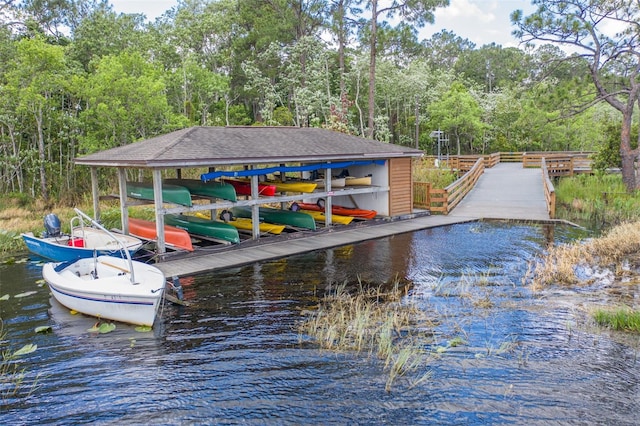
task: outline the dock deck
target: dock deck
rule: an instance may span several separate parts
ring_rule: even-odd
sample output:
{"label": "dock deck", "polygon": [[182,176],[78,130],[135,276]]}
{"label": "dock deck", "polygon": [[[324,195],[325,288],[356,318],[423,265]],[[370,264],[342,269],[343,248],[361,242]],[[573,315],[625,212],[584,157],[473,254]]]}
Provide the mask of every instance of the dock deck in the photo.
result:
{"label": "dock deck", "polygon": [[411,218],[388,220],[381,219],[349,226],[338,226],[313,232],[303,232],[266,238],[262,241],[247,241],[232,247],[225,247],[209,253],[194,253],[178,259],[169,259],[155,265],[168,277],[186,275],[227,268],[319,250],[430,228],[485,219],[511,220],[541,222],[552,222],[546,209],[540,169],[523,168],[521,163],[501,163],[490,169],[486,169],[474,188],[449,215],[430,215],[417,213]]}

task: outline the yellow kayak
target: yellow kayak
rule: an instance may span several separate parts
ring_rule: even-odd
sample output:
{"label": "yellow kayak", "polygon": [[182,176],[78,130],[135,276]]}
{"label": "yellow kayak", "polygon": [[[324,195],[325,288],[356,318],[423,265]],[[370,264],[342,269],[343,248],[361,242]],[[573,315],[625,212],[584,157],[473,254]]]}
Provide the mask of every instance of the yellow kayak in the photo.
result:
{"label": "yellow kayak", "polygon": [[[347,225],[355,218],[350,216],[345,216],[333,214],[331,218],[333,223],[343,224]],[[311,215],[316,221],[325,222],[326,218],[324,213],[319,211],[305,210],[303,209],[298,211]]]}
{"label": "yellow kayak", "polygon": [[[277,180],[269,180],[264,182],[260,182],[260,184],[265,184],[277,187],[276,188],[276,192],[293,192],[310,193],[314,191],[319,184],[316,182],[300,180],[289,180],[284,182]],[[236,179],[246,182],[250,182],[250,179],[246,178],[240,178]]]}
{"label": "yellow kayak", "polygon": [[[237,218],[232,215],[226,216],[227,211],[223,211],[220,216],[220,220],[239,229],[251,231],[253,229],[252,224],[252,220],[248,218]],[[261,222],[259,226],[260,233],[270,233],[278,235],[285,229],[285,225],[276,224]],[[207,219],[211,218],[209,214],[204,212],[203,212],[197,212],[196,216]]]}
{"label": "yellow kayak", "polygon": [[[285,225],[274,224],[270,223],[260,222],[259,227],[260,232],[263,233],[279,234],[285,229]],[[252,220],[248,218],[235,218],[225,223],[227,223],[239,229],[246,230],[253,230]]]}

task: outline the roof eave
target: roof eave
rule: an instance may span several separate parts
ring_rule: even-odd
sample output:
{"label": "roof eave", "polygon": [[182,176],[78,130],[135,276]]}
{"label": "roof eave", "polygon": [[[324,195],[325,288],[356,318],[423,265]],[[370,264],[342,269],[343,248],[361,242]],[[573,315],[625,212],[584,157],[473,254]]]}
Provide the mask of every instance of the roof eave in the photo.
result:
{"label": "roof eave", "polygon": [[407,152],[391,152],[383,153],[351,154],[324,156],[279,157],[250,157],[231,159],[216,159],[216,158],[192,160],[129,160],[125,161],[85,160],[81,158],[75,159],[74,164],[95,167],[124,167],[147,168],[174,168],[178,167],[182,168],[195,167],[220,166],[273,163],[283,163],[300,162],[307,163],[346,160],[380,159],[414,157],[418,157],[424,154],[420,151],[411,151]]}

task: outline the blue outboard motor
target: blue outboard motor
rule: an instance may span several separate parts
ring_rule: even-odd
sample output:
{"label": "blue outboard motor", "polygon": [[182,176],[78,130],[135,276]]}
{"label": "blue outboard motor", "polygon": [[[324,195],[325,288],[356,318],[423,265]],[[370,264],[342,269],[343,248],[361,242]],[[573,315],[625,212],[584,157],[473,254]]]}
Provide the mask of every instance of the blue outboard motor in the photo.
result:
{"label": "blue outboard motor", "polygon": [[51,213],[46,215],[44,219],[44,223],[45,231],[43,235],[44,238],[57,237],[61,236],[61,224],[60,220],[57,215]]}

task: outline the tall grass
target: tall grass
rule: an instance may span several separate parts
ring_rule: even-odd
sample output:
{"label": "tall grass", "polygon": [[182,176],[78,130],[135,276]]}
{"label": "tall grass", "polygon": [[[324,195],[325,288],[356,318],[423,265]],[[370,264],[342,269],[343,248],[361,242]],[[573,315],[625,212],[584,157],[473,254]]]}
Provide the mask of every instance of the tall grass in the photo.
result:
{"label": "tall grass", "polygon": [[[417,372],[421,366],[426,366],[429,355],[424,349],[431,336],[430,331],[435,323],[430,319],[410,301],[405,300],[408,288],[400,286],[399,280],[395,280],[390,290],[383,290],[383,286],[370,289],[359,282],[358,289],[352,294],[348,290],[345,282],[323,297],[317,309],[309,314],[299,325],[300,341],[306,336],[313,338],[322,348],[335,351],[348,351],[363,352],[381,359],[388,374],[385,389],[389,392],[395,380],[408,374]],[[413,385],[427,379],[429,372],[413,379]]]}
{"label": "tall grass", "polygon": [[636,257],[640,249],[640,221],[619,224],[607,230],[602,236],[584,241],[580,241],[551,247],[542,257],[538,259],[532,269],[532,281],[534,289],[539,289],[551,284],[575,284],[581,282],[576,275],[576,267],[583,265],[591,265],[612,268],[617,275],[623,272],[623,262],[631,257]]}
{"label": "tall grass", "polygon": [[455,181],[458,177],[456,172],[450,169],[436,166],[433,159],[421,159],[419,160],[415,160],[413,166],[413,180],[416,182],[430,182],[433,188],[443,189]]}
{"label": "tall grass", "polygon": [[561,178],[556,186],[557,216],[593,229],[601,229],[625,222],[631,221],[640,217],[640,193],[627,193],[620,174],[597,174],[595,175],[581,175]]}
{"label": "tall grass", "polygon": [[631,309],[626,307],[614,309],[598,309],[593,313],[593,317],[596,323],[600,326],[606,327],[614,330],[621,331],[640,332],[640,311]]}

